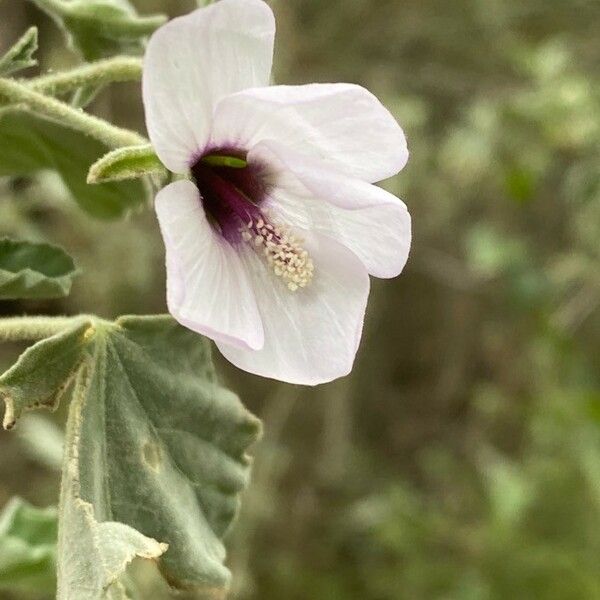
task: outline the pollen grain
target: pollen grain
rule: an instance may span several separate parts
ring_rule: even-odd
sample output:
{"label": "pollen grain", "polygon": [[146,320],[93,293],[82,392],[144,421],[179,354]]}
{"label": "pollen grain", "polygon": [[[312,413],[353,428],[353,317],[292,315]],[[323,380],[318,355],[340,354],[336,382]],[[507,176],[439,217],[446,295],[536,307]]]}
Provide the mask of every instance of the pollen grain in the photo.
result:
{"label": "pollen grain", "polygon": [[294,292],[309,285],[312,280],[314,272],[314,264],[308,253],[303,247],[303,240],[293,235],[289,226],[268,221],[262,217],[249,221],[241,230],[242,240],[254,246],[255,250],[262,254],[269,266],[276,276],[281,278],[289,291]]}

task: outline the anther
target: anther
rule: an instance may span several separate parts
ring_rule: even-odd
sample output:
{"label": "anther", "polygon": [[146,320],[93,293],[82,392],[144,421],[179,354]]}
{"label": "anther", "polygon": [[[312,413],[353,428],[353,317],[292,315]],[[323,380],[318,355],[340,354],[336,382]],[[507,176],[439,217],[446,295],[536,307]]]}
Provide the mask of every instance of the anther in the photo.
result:
{"label": "anther", "polygon": [[276,277],[281,278],[288,290],[293,292],[305,287],[311,282],[314,272],[314,265],[308,253],[301,245],[303,241],[297,238],[291,234],[289,227],[272,222],[265,222],[264,217],[260,217],[247,223],[246,227],[241,227],[241,236],[243,241],[252,242],[256,249],[261,251]]}

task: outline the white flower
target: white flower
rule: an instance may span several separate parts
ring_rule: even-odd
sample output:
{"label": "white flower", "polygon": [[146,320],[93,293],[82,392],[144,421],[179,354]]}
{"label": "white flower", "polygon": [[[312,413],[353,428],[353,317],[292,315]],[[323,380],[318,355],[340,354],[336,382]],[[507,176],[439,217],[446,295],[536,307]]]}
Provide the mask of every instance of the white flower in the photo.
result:
{"label": "white flower", "polygon": [[174,182],[157,193],[156,209],[166,247],[168,307],[178,322],[213,339],[226,359],[246,371],[292,383],[319,384],[350,372],[360,340],[369,288],[369,274],[387,279],[400,273],[407,259],[410,243],[410,217],[403,202],[372,183],[394,175],[405,165],[408,155],[404,134],[390,113],[364,87],[348,84],[321,84],[269,87],[275,30],[274,14],[262,0],[224,0],[167,23],[151,37],[144,60],[143,94],[148,132],[159,158],[174,173],[191,173],[191,179]]}

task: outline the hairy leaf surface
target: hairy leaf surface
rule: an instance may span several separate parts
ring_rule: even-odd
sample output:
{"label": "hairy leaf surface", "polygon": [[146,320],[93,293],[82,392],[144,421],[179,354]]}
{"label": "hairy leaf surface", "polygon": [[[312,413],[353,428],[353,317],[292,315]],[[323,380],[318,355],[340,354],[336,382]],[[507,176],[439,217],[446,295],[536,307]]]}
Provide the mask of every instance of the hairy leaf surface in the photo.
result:
{"label": "hairy leaf surface", "polygon": [[108,181],[118,181],[137,178],[150,174],[166,175],[166,170],[155,153],[151,145],[141,145],[116,149],[108,153],[91,166],[88,175],[88,183],[96,184]]}
{"label": "hairy leaf surface", "polygon": [[[59,598],[121,598],[125,594],[121,579],[128,563],[137,556],[155,559],[168,582],[177,589],[222,591],[228,586],[230,575],[223,563],[225,555],[222,539],[237,511],[240,491],[248,484],[250,463],[245,450],[259,436],[260,422],[244,409],[237,397],[216,382],[207,341],[167,317],[124,317],[112,324],[93,319],[77,325],[61,335],[72,336],[75,357],[65,352],[69,344],[59,345],[58,335],[32,346],[14,367],[11,377],[0,378],[0,393],[25,399],[27,386],[33,391],[31,404],[19,403],[21,410],[39,403],[39,398],[51,395],[76,374],[72,387],[61,496],[59,550]],[[34,380],[42,370],[41,357],[49,351],[40,345],[53,340],[62,381],[57,377],[44,384],[34,384],[26,377],[29,372]]]}
{"label": "hairy leaf surface", "polygon": [[86,339],[86,332],[90,331],[91,323],[87,320],[83,319],[60,333],[40,341],[29,348],[21,355],[16,363],[0,377],[0,394],[6,405],[3,425],[6,430],[12,428],[23,412],[42,407],[55,410],[62,395],[75,375],[84,358]]}

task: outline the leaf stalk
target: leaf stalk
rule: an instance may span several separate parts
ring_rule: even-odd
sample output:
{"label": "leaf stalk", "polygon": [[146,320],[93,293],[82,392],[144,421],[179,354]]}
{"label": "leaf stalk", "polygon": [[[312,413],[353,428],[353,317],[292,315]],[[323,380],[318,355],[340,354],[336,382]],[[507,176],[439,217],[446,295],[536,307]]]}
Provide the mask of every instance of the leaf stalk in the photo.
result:
{"label": "leaf stalk", "polygon": [[119,82],[134,81],[140,80],[142,73],[142,60],[136,57],[126,56],[118,56],[111,58],[87,64],[68,71],[43,75],[23,82],[31,89],[39,93],[57,96],[68,93],[89,85],[98,86]]}
{"label": "leaf stalk", "polygon": [[80,315],[71,317],[59,316],[55,317],[43,316],[31,316],[0,318],[0,341],[8,342],[15,341],[35,341],[50,337],[59,333],[79,322],[87,321],[98,318],[85,315]]}
{"label": "leaf stalk", "polygon": [[114,149],[124,146],[147,144],[148,140],[134,131],[114,126],[106,121],[32,89],[24,83],[10,79],[0,78],[0,95],[11,103],[24,106],[33,112],[88,135],[104,143],[110,148]]}

